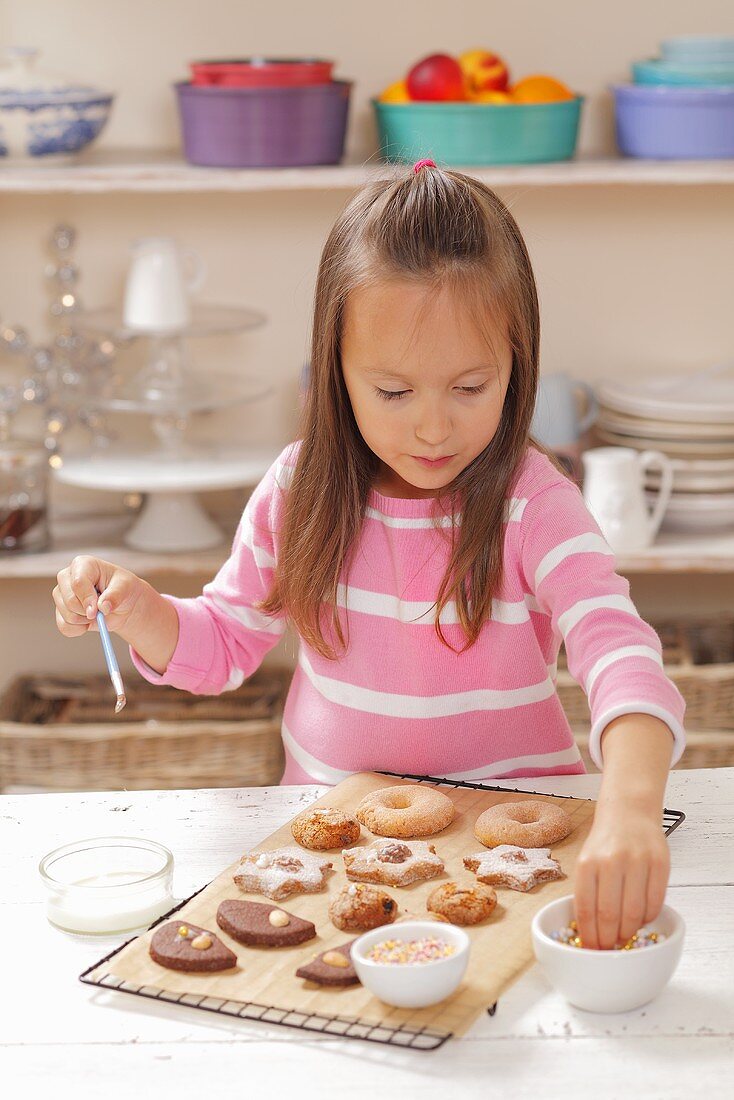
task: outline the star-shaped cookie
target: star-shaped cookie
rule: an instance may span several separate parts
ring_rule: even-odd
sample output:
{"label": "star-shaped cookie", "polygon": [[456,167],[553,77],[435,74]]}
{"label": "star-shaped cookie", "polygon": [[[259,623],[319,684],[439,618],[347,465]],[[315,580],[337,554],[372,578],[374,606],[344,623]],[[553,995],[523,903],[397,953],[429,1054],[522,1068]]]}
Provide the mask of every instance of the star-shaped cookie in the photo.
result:
{"label": "star-shaped cookie", "polygon": [[523,848],[511,845],[500,845],[494,848],[473,854],[463,859],[464,865],[468,870],[475,872],[478,881],[495,886],[505,886],[514,890],[525,892],[544,882],[560,879],[565,877],[559,863],[550,857],[550,848]]}

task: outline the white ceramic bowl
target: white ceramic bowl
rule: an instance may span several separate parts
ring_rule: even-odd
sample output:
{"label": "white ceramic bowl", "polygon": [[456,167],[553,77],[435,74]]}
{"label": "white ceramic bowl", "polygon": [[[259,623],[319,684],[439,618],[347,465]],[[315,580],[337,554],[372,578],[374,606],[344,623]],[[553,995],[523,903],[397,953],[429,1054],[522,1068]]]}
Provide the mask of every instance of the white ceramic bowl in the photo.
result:
{"label": "white ceramic bowl", "polygon": [[682,951],[685,927],[682,917],[666,904],[658,917],[646,927],[664,934],[666,939],[654,945],[634,950],[594,950],[567,946],[550,938],[550,933],[568,926],[573,917],[573,895],[554,900],[537,912],[532,922],[531,930],[535,955],[553,986],[573,1005],[591,1012],[618,1012],[629,1011],[648,1003],[660,993],[672,976],[678,964]]}
{"label": "white ceramic bowl", "polygon": [[[352,944],[351,957],[362,984],[384,1003],[397,1007],[422,1008],[442,1001],[457,989],[465,973],[469,958],[470,941],[468,935],[460,927],[430,920],[414,920],[379,927],[363,934]],[[452,955],[431,962],[411,964],[384,964],[368,959],[367,954],[375,944],[392,939],[414,940],[431,936],[440,938],[454,945],[456,950]]]}

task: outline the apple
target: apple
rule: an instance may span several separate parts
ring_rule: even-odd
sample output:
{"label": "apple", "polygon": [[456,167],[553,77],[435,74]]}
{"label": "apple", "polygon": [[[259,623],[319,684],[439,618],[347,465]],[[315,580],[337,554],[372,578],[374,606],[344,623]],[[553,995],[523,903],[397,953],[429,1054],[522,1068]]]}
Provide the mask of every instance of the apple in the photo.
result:
{"label": "apple", "polygon": [[427,101],[466,100],[466,94],[463,72],[460,65],[454,58],[446,54],[434,54],[424,58],[412,67],[407,76],[406,82],[411,99]]}
{"label": "apple", "polygon": [[485,50],[478,49],[463,53],[459,60],[470,94],[486,91],[506,91],[509,81],[509,70],[504,60],[498,54]]}

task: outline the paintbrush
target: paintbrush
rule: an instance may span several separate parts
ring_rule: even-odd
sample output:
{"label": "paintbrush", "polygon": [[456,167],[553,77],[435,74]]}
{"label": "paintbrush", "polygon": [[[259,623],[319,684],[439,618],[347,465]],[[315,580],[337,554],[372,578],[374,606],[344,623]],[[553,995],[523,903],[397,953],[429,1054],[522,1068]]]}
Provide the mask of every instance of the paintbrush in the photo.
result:
{"label": "paintbrush", "polygon": [[111,681],[116,693],[115,715],[119,713],[126,704],[126,696],[121,675],[104,614],[98,609],[96,618],[104,654]]}

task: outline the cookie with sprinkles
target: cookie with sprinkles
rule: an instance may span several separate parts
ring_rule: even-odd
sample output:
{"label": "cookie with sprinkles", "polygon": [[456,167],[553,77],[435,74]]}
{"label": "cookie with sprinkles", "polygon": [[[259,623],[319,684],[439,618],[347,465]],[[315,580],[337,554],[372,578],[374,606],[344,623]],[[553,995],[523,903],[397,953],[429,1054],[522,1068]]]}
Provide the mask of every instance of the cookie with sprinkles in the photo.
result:
{"label": "cookie with sprinkles", "polygon": [[494,886],[504,886],[517,891],[527,892],[542,883],[561,879],[565,877],[560,865],[550,854],[551,850],[547,848],[523,848],[511,845],[500,845],[495,848],[476,853],[464,858],[464,866],[475,873],[479,882]]}

